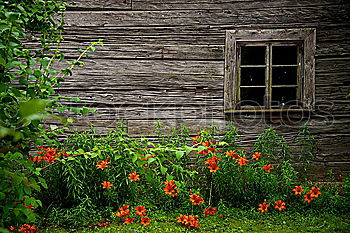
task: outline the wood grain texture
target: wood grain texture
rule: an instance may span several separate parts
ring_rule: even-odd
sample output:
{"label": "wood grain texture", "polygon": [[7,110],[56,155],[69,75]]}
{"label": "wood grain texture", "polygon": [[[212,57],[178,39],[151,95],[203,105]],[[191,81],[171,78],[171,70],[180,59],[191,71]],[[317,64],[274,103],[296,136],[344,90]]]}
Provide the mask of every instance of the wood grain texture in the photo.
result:
{"label": "wood grain texture", "polygon": [[[331,168],[338,172],[350,172],[350,151],[348,146],[350,142],[350,98],[345,97],[350,91],[350,3],[342,0],[280,0],[274,1],[254,0],[131,0],[76,0],[76,5],[70,5],[66,14],[66,24],[62,49],[70,60],[78,56],[77,49],[88,45],[92,42],[102,38],[105,44],[103,48],[99,47],[85,62],[85,67],[77,69],[72,76],[67,77],[61,87],[55,91],[68,96],[79,96],[82,102],[69,104],[76,106],[92,106],[101,114],[78,117],[74,127],[79,130],[86,129],[90,123],[96,126],[98,132],[105,133],[114,127],[121,119],[126,120],[129,133],[138,136],[145,135],[155,137],[153,130],[155,120],[159,119],[167,131],[172,127],[178,127],[185,123],[193,134],[215,122],[222,133],[228,121],[233,121],[241,133],[242,143],[248,147],[254,143],[257,136],[271,125],[288,140],[292,140],[299,128],[306,123],[319,140],[319,151],[313,172],[320,174]],[[294,113],[290,115],[280,114],[262,115],[246,114],[234,115],[224,114],[224,86],[232,89],[232,83],[224,83],[224,76],[231,72],[227,68],[230,58],[225,56],[225,50],[230,50],[230,44],[225,44],[227,30],[250,29],[284,29],[287,28],[316,28],[315,94],[314,99],[315,109],[310,116],[306,113],[302,115]],[[35,42],[27,44],[35,48]]]}

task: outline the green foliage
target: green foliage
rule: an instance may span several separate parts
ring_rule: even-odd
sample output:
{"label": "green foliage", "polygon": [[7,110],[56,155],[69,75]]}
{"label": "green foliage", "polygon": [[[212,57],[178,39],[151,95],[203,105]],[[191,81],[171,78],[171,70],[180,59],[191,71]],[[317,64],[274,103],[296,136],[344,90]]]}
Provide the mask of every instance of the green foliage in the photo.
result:
{"label": "green foliage", "polygon": [[[136,138],[128,135],[122,123],[121,126],[105,135],[97,135],[93,128],[85,132],[77,132],[70,136],[58,147],[69,152],[72,156],[44,170],[43,173],[49,188],[40,193],[40,198],[43,203],[42,215],[51,223],[77,227],[82,226],[82,222],[86,225],[102,219],[110,218],[115,219],[115,213],[123,204],[132,205],[144,205],[151,210],[160,210],[171,213],[175,209],[182,213],[202,215],[204,208],[212,205],[218,208],[229,207],[237,207],[258,212],[257,208],[265,199],[271,204],[270,211],[272,211],[275,201],[282,200],[287,203],[288,212],[300,212],[306,209],[321,209],[335,213],[345,213],[341,205],[347,199],[343,193],[333,191],[340,189],[334,187],[320,196],[310,204],[305,203],[303,196],[295,196],[292,189],[296,185],[302,184],[305,190],[303,195],[310,189],[304,181],[299,179],[299,172],[293,164],[301,156],[295,156],[295,151],[284,138],[280,136],[271,127],[258,137],[257,141],[250,152],[245,151],[243,144],[239,142],[239,136],[235,127],[229,125],[221,139],[218,135],[215,127],[204,129],[189,143],[190,137],[185,127],[177,131],[173,130],[168,136],[160,134],[158,141],[152,141],[144,137]],[[163,189],[165,180],[174,180],[179,190],[179,194],[174,197],[165,194]],[[193,206],[189,200],[190,192],[199,194],[205,199],[205,204],[198,206]],[[205,161],[217,155],[219,168],[214,174],[210,172]],[[248,160],[246,165],[240,166],[235,159],[225,154],[233,149],[239,157],[245,156]],[[97,163],[107,159],[110,164],[103,170],[96,168]],[[140,176],[140,180],[130,182],[129,177],[130,172],[135,172]],[[114,185],[109,189],[103,189],[101,182],[105,180]],[[263,151],[259,160],[252,159],[253,153]],[[273,169],[269,172],[261,168],[270,163]],[[155,129],[158,133],[162,133],[164,129],[158,124]],[[296,141],[301,142],[300,137],[295,137]],[[88,212],[95,213],[89,216]]]}
{"label": "green foliage", "polygon": [[[0,166],[0,182],[1,192],[0,197],[2,203],[0,207],[0,227],[11,224],[17,224],[33,222],[35,217],[34,211],[29,208],[25,208],[24,204],[36,208],[40,206],[41,202],[33,198],[34,194],[40,191],[40,186],[46,187],[45,181],[40,176],[40,168],[33,167],[33,163],[28,160],[30,150],[38,143],[37,139],[41,137],[49,141],[41,121],[46,116],[60,120],[65,123],[69,120],[53,115],[59,112],[74,109],[60,103],[60,99],[71,99],[56,93],[55,88],[59,87],[65,76],[70,75],[75,67],[83,65],[81,59],[87,56],[87,52],[95,50],[95,45],[102,45],[102,41],[94,42],[84,50],[76,60],[69,62],[63,70],[55,70],[54,67],[59,67],[64,60],[64,55],[59,48],[59,44],[63,39],[61,35],[64,23],[64,13],[66,6],[66,0],[28,0],[20,1],[12,0],[6,1],[0,0],[0,151],[1,155]],[[85,114],[90,110],[83,108],[73,112]],[[51,129],[58,128],[52,125]]]}

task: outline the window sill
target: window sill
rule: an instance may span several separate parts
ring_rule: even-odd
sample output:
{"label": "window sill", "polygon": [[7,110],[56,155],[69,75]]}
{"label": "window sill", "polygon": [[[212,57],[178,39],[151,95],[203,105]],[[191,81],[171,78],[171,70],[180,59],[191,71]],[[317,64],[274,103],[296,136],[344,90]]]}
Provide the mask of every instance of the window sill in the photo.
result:
{"label": "window sill", "polygon": [[281,109],[241,109],[237,110],[235,109],[229,110],[225,110],[224,113],[227,114],[231,114],[248,113],[279,113],[283,112],[288,113],[292,113],[290,112],[297,113],[308,112],[312,111],[311,109],[301,108],[297,109],[289,108],[285,108]]}

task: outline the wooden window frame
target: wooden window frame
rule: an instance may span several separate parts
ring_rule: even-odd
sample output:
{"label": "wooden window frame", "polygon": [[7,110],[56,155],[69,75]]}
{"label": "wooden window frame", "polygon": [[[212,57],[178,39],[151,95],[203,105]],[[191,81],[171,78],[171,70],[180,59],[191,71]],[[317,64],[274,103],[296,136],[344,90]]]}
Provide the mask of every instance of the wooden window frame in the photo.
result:
{"label": "wooden window frame", "polygon": [[[274,111],[296,111],[313,110],[315,103],[315,62],[316,38],[316,30],[311,28],[304,28],[300,29],[273,29],[251,30],[230,30],[226,31],[225,67],[224,94],[224,112],[227,113],[241,112]],[[297,108],[271,108],[271,91],[266,93],[266,101],[267,105],[262,108],[253,108],[243,109],[239,104],[239,94],[240,90],[239,73],[239,55],[238,48],[241,43],[256,44],[261,43],[265,45],[279,43],[299,43],[302,48],[301,55],[298,59],[299,64],[298,77],[298,95],[301,105]],[[271,80],[271,74],[267,74],[266,78]],[[268,67],[270,61],[266,61]],[[271,88],[268,82],[267,85]]]}

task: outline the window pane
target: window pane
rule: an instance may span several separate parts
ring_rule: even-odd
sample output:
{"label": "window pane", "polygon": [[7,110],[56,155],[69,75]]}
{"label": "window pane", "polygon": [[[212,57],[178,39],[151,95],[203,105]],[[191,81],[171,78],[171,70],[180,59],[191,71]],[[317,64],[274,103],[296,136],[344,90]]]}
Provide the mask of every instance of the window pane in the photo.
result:
{"label": "window pane", "polygon": [[265,88],[260,88],[260,87],[258,88],[240,88],[241,94],[240,98],[241,96],[240,102],[241,106],[263,106],[264,104]]}
{"label": "window pane", "polygon": [[242,67],[241,70],[241,86],[252,86],[265,85],[265,68],[263,67]]}
{"label": "window pane", "polygon": [[297,67],[273,67],[272,70],[272,85],[296,85],[297,83]]}
{"label": "window pane", "polygon": [[242,46],[241,49],[241,65],[265,65],[265,53],[266,47],[264,46]]}
{"label": "window pane", "polygon": [[298,64],[297,63],[297,47],[296,45],[293,45],[289,46],[272,46],[272,64],[275,65]]}
{"label": "window pane", "polygon": [[286,105],[297,105],[296,95],[297,89],[296,87],[273,87],[272,90],[272,100],[271,105],[273,106],[277,106],[282,107]]}

